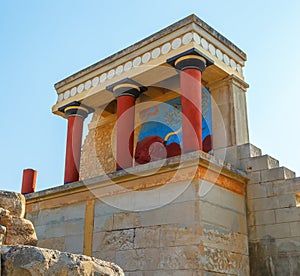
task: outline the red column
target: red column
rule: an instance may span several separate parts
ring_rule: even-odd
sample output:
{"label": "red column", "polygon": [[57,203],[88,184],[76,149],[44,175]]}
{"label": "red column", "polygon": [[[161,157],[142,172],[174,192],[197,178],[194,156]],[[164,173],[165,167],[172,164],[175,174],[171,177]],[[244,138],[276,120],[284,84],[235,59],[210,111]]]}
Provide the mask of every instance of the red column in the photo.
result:
{"label": "red column", "polygon": [[117,137],[116,144],[117,142],[116,149],[116,165],[117,169],[133,167],[133,158],[134,136],[134,131],[135,109],[135,97],[131,95],[120,95],[117,99]]}
{"label": "red column", "polygon": [[36,185],[37,171],[32,169],[24,169],[23,172],[22,183],[22,187],[21,192],[22,194],[26,194],[35,192]]}
{"label": "red column", "polygon": [[180,70],[181,70],[180,75],[181,100],[182,106],[182,133],[183,151],[184,153],[192,151],[202,150],[202,88],[201,79],[203,70],[205,69],[206,63],[205,59],[199,56],[193,55],[189,55],[178,58],[175,63],[175,67]]}
{"label": "red column", "polygon": [[198,150],[202,150],[202,96],[201,75],[200,71],[196,69],[184,69],[180,74],[181,99],[182,107],[182,122],[183,148],[183,152],[186,152]]}
{"label": "red column", "polygon": [[65,169],[64,182],[65,184],[78,181],[79,179],[79,172],[81,152],[82,137],[83,127],[83,123],[88,114],[88,110],[86,108],[79,106],[67,106],[64,111],[68,121],[67,139],[66,148]]}
{"label": "red column", "polygon": [[147,88],[138,83],[131,79],[127,78],[106,87],[106,89],[112,92],[117,100],[117,121],[116,125],[117,129],[116,146],[116,168],[117,170],[129,168],[133,166],[134,137],[135,115],[135,101],[139,96],[142,92],[147,91]]}

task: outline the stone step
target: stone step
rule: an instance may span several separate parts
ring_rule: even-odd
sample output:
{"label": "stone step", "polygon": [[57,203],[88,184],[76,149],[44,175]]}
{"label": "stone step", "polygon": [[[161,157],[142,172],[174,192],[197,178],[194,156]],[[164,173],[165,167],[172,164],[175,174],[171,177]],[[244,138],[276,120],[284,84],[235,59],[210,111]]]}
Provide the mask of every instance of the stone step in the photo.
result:
{"label": "stone step", "polygon": [[261,155],[263,156],[259,156],[253,157],[248,160],[243,162],[244,168],[242,168],[250,172],[266,170],[276,168],[280,167],[279,166],[279,161],[276,159],[268,155]]}
{"label": "stone step", "polygon": [[262,171],[261,172],[261,182],[266,182],[270,181],[283,180],[288,179],[295,178],[296,175],[294,171],[292,171],[285,167],[277,167],[279,168],[274,168]]}
{"label": "stone step", "polygon": [[261,149],[253,145],[254,144],[246,143],[248,144],[239,145],[238,148],[238,155],[239,159],[245,159],[251,157],[255,157],[263,155]]}

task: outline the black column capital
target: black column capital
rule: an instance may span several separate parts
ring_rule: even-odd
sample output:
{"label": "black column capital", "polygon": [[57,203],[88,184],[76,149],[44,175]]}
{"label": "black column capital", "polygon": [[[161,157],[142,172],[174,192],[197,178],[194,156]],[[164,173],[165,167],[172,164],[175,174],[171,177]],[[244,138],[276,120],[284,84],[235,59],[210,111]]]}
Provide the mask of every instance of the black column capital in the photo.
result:
{"label": "black column capital", "polygon": [[117,98],[121,96],[131,96],[135,98],[138,98],[140,94],[147,90],[147,88],[129,78],[126,78],[122,80],[106,87],[107,90],[113,93],[116,99]]}
{"label": "black column capital", "polygon": [[79,116],[85,118],[89,115],[87,114],[94,112],[94,109],[86,105],[79,103],[81,102],[74,101],[58,109],[59,111],[64,113],[67,118],[71,116]]}
{"label": "black column capital", "polygon": [[213,61],[201,53],[201,52],[194,48],[191,49],[173,57],[167,60],[168,63],[177,69],[183,71],[181,70],[190,69],[197,69],[201,71],[202,73],[205,69],[205,68],[213,64]]}

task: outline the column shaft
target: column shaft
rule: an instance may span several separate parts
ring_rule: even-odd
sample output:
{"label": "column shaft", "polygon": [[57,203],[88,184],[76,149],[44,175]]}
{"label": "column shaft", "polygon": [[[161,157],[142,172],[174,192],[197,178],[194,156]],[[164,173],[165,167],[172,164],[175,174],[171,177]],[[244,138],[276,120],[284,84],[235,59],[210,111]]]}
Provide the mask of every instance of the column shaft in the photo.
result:
{"label": "column shaft", "polygon": [[64,182],[65,184],[77,181],[79,180],[79,171],[81,152],[82,136],[84,117],[75,115],[70,115],[68,118],[68,124],[67,141],[66,148],[65,169]]}
{"label": "column shaft", "polygon": [[193,69],[185,69],[180,72],[181,99],[182,107],[182,131],[183,139],[183,152],[187,152],[199,150],[202,150],[202,98],[201,71],[197,69],[191,68]]}
{"label": "column shaft", "polygon": [[134,136],[134,132],[135,110],[135,97],[128,95],[122,95],[117,98],[117,134],[116,159],[116,163],[117,169],[122,169],[128,168],[133,166],[133,158]]}

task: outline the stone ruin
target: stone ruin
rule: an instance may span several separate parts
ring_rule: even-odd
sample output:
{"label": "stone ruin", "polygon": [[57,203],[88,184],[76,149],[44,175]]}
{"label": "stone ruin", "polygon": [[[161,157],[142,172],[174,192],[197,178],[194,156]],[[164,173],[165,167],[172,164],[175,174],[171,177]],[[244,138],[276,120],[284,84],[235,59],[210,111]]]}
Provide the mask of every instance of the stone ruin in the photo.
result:
{"label": "stone ruin", "polygon": [[25,197],[21,194],[13,192],[0,191],[0,252],[1,258],[0,275],[9,276],[13,276],[22,275],[27,276],[31,275],[50,276],[71,276],[82,275],[87,276],[91,275],[104,276],[120,276],[124,275],[122,269],[113,263],[107,262],[91,257],[48,249],[36,247],[37,241],[36,233],[32,222],[24,218],[25,212]]}

